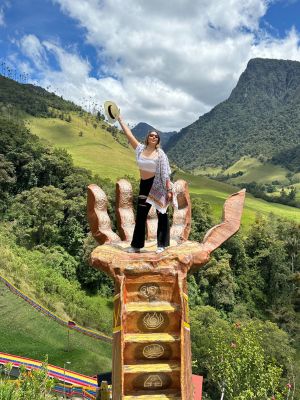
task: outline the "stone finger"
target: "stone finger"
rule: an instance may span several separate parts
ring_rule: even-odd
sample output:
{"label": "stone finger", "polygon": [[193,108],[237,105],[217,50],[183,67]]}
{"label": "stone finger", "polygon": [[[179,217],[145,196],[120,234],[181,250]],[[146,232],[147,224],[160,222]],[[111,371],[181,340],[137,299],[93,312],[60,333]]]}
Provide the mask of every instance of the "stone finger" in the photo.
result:
{"label": "stone finger", "polygon": [[189,192],[187,182],[183,180],[177,180],[174,184],[174,190],[177,196],[178,208],[174,208],[173,221],[170,232],[170,237],[177,242],[185,241],[189,239],[188,238],[191,228],[191,204]]}
{"label": "stone finger", "polygon": [[132,186],[129,181],[124,179],[120,179],[116,185],[116,212],[118,231],[120,236],[123,241],[128,241],[132,239],[135,222],[133,207],[133,195]]}
{"label": "stone finger", "polygon": [[121,241],[118,235],[112,231],[110,218],[107,212],[107,197],[103,190],[98,186],[94,184],[88,185],[88,191],[87,210],[89,225],[93,236],[99,244]]}

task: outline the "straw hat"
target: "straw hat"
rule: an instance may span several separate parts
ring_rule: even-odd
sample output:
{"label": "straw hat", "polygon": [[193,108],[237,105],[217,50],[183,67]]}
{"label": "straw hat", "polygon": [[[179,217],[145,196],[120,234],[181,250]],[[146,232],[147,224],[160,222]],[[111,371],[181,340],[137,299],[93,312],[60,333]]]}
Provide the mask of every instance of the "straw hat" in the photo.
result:
{"label": "straw hat", "polygon": [[111,101],[105,101],[104,106],[105,113],[109,123],[114,124],[117,120],[120,114],[120,110],[119,109],[115,103]]}

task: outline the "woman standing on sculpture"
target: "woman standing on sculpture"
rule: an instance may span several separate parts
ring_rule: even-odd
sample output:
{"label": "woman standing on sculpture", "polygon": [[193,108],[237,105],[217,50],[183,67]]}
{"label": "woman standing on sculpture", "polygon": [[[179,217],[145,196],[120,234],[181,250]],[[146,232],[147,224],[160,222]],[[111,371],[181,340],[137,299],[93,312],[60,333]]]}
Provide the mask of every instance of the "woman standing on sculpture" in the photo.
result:
{"label": "woman standing on sculpture", "polygon": [[157,253],[162,252],[170,243],[170,232],[167,208],[173,196],[172,189],[172,184],[170,180],[170,174],[171,172],[167,156],[162,149],[159,149],[160,137],[157,131],[153,130],[149,131],[145,140],[145,144],[139,143],[128,126],[123,120],[121,116],[118,116],[118,121],[129,142],[135,151],[137,163],[140,171],[140,187],[137,208],[136,222],[131,245],[127,252],[140,252],[140,249],[144,247],[145,239],[145,231],[147,216],[152,204],[155,208],[158,216],[157,241]]}

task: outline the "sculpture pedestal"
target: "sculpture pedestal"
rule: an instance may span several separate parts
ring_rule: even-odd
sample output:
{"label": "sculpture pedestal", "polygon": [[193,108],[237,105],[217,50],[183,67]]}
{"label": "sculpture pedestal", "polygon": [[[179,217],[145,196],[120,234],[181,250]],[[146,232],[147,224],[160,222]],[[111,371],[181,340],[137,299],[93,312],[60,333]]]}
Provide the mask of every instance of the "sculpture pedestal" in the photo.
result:
{"label": "sculpture pedestal", "polygon": [[[94,267],[101,253],[101,263],[107,255],[107,265],[110,265],[110,273],[114,276],[115,282],[113,340],[113,400],[132,400],[136,399],[145,400],[158,399],[193,400],[191,357],[190,328],[188,313],[187,276],[187,266],[179,260],[178,256],[181,246],[187,254],[188,247],[195,247],[192,242],[187,242],[180,246],[173,247],[174,255],[171,247],[159,256],[154,253],[128,254],[119,248],[105,245],[97,248],[92,255]],[[114,262],[117,257],[118,263],[116,267]]]}

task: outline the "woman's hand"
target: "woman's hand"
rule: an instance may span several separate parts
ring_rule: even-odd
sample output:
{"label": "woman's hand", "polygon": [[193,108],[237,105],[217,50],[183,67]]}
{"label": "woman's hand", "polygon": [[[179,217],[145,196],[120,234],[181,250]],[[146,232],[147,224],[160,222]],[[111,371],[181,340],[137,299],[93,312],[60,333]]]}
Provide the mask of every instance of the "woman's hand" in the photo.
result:
{"label": "woman's hand", "polygon": [[167,194],[167,198],[169,202],[171,202],[173,197],[173,194],[170,190]]}

